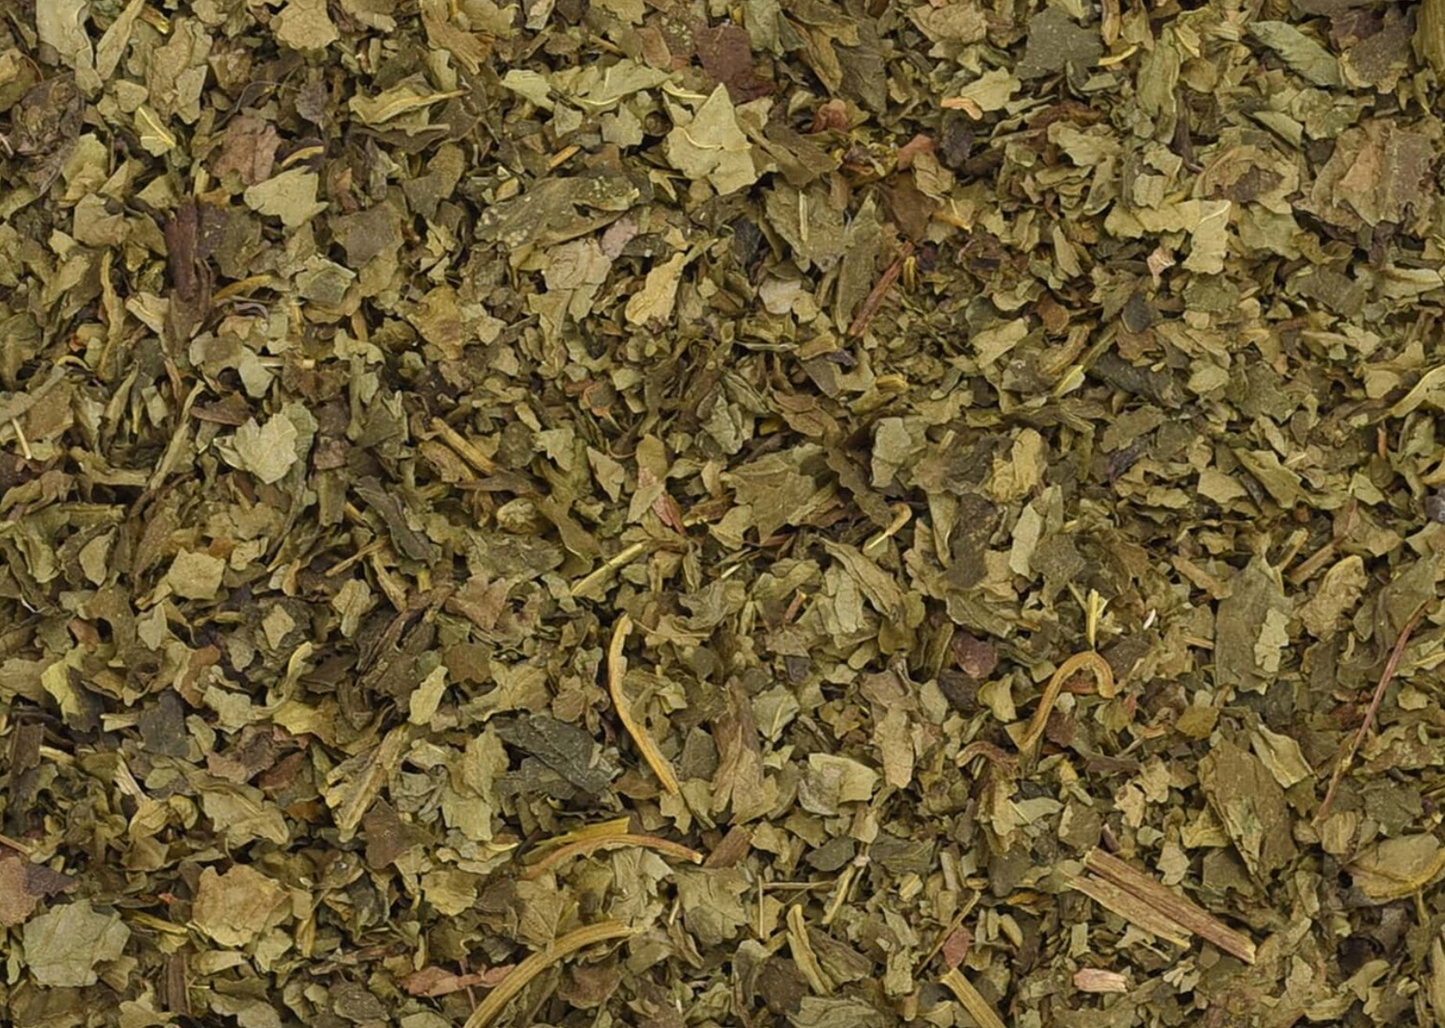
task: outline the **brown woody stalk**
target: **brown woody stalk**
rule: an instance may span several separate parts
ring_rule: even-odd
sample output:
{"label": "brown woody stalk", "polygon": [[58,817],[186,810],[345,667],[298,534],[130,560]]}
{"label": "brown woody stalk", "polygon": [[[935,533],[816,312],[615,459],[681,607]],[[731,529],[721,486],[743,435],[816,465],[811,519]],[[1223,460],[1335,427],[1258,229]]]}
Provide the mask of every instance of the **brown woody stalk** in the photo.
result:
{"label": "brown woody stalk", "polygon": [[1086,856],[1085,865],[1089,871],[1142,900],[1164,917],[1180,926],[1185,931],[1208,941],[1218,948],[1252,965],[1256,958],[1256,947],[1251,939],[1228,926],[1191,901],[1111,854],[1096,848]]}
{"label": "brown woody stalk", "polygon": [[1190,945],[1189,933],[1180,925],[1166,916],[1144,898],[1103,878],[1088,876],[1080,877],[1070,875],[1066,878],[1071,888],[1088,896],[1110,911],[1142,930],[1183,949]]}
{"label": "brown woody stalk", "polygon": [[847,336],[854,338],[862,336],[873,319],[888,292],[900,276],[906,259],[912,255],[914,247],[910,241],[903,245],[899,256],[888,267],[863,302],[849,326]]}

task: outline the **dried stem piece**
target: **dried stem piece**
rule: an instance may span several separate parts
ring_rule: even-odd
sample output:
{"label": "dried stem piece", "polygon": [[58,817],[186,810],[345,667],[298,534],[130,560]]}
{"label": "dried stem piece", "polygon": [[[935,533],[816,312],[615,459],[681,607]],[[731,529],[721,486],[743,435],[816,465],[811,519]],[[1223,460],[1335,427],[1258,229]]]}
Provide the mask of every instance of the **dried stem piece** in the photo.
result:
{"label": "dried stem piece", "polygon": [[634,542],[621,550],[598,567],[571,586],[570,594],[575,597],[585,597],[589,590],[606,578],[611,572],[637,558],[647,549],[648,542]]}
{"label": "dried stem piece", "polygon": [[1106,698],[1112,698],[1118,692],[1111,667],[1105,659],[1094,651],[1084,651],[1069,658],[1055,672],[1046,687],[1033,717],[1019,745],[1020,757],[1025,762],[1030,761],[1046,727],[1048,718],[1064,684],[1074,673],[1087,666],[1095,673],[1098,694]]}
{"label": "dried stem piece", "polygon": [[1182,949],[1188,948],[1190,941],[1188,933],[1183,927],[1165,915],[1142,896],[1102,878],[1089,876],[1081,877],[1069,875],[1066,879],[1071,888],[1088,896],[1113,913],[1123,918],[1138,928]]}
{"label": "dried stem piece", "polygon": [[901,274],[904,262],[913,252],[914,246],[908,241],[901,249],[900,255],[890,264],[863,302],[848,328],[847,336],[855,338],[863,335],[876,314],[886,295]]}
{"label": "dried stem piece", "polygon": [[624,833],[615,835],[576,840],[553,850],[534,864],[528,866],[521,876],[523,880],[533,880],[572,857],[599,850],[632,847],[648,848],[696,864],[701,864],[705,858],[704,854],[675,842],[651,836]]}
{"label": "dried stem piece", "polygon": [[1111,970],[1088,968],[1081,968],[1073,974],[1073,985],[1082,992],[1091,993],[1128,993],[1128,981],[1123,974]]}
{"label": "dried stem piece", "polygon": [[669,793],[679,794],[679,784],[669,762],[643,728],[634,721],[622,690],[622,682],[626,667],[626,661],[623,652],[626,640],[632,626],[631,618],[625,612],[618,617],[609,646],[607,674],[609,691],[620,720],[660,783]]}
{"label": "dried stem piece", "polygon": [[1405,649],[1413,631],[1425,611],[1425,604],[1416,609],[1402,629],[1390,654],[1363,721],[1348,748],[1338,761],[1320,808],[1314,819],[1316,825],[1328,817],[1336,791],[1343,777],[1353,762],[1355,756],[1372,726],[1387,687],[1397,671]]}
{"label": "dried stem piece", "polygon": [[463,1028],[485,1028],[502,1013],[507,1005],[530,981],[547,968],[579,950],[594,944],[628,936],[633,932],[624,922],[613,920],[581,927],[559,938],[546,950],[532,954],[515,967],[472,1013],[465,1023]]}
{"label": "dried stem piece", "polygon": [[801,904],[795,904],[789,908],[786,919],[788,928],[787,933],[790,949],[796,965],[815,993],[822,995],[832,994],[833,989],[832,982],[824,972],[809,941],[805,919]]}
{"label": "dried stem piece", "polygon": [[865,554],[870,554],[907,525],[912,516],[912,509],[906,504],[901,503],[894,506],[894,517],[888,526],[868,540],[862,548]]}
{"label": "dried stem piece", "polygon": [[950,970],[940,977],[940,982],[950,989],[972,1019],[981,1028],[1006,1028],[1005,1023],[986,1000],[957,968]]}
{"label": "dried stem piece", "polygon": [[499,469],[496,463],[484,454],[458,431],[438,417],[433,419],[431,427],[459,456],[477,471],[485,475],[495,475]]}
{"label": "dried stem piece", "polygon": [[0,846],[5,846],[27,857],[31,855],[34,851],[30,846],[20,841],[0,833]]}
{"label": "dried stem piece", "polygon": [[612,838],[626,834],[630,831],[631,820],[627,815],[599,822],[583,825],[564,833],[537,841],[535,848],[540,851],[561,847],[580,841],[604,838]]}
{"label": "dried stem piece", "polygon": [[1086,856],[1085,865],[1089,871],[1141,899],[1151,907],[1186,931],[1206,940],[1225,952],[1231,953],[1247,963],[1255,963],[1256,947],[1252,940],[1231,928],[1185,897],[1109,853],[1096,848]]}

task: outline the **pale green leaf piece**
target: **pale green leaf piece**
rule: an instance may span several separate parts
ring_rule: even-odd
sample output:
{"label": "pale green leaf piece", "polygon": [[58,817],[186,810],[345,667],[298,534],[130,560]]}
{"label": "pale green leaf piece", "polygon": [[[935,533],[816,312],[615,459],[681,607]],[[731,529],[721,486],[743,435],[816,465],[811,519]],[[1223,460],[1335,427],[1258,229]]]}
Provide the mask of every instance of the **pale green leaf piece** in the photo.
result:
{"label": "pale green leaf piece", "polygon": [[1293,25],[1282,21],[1259,21],[1251,24],[1248,29],[1250,35],[1262,44],[1278,53],[1291,69],[1315,85],[1327,87],[1340,87],[1343,83],[1337,57]]}
{"label": "pale green leaf piece", "polygon": [[74,988],[94,985],[98,980],[96,965],[120,958],[131,933],[118,913],[102,913],[94,910],[90,900],[83,899],[49,911],[34,918],[23,926],[23,941],[25,961],[38,984],[45,987]]}
{"label": "pale green leaf piece", "polygon": [[245,190],[244,199],[248,207],[260,214],[278,217],[287,228],[298,228],[327,207],[326,203],[317,200],[319,177],[315,171],[298,167],[283,172],[266,181],[255,184]]}
{"label": "pale green leaf piece", "polygon": [[224,874],[219,874],[212,868],[207,868],[200,876],[192,909],[192,919],[196,927],[222,946],[241,947],[252,941],[265,930],[285,919],[284,903],[287,897],[285,890],[276,882],[248,865],[237,864]]}
{"label": "pale green leaf piece", "polygon": [[251,472],[263,483],[272,484],[283,478],[298,459],[296,448],[297,429],[290,419],[283,414],[277,414],[270,418],[263,427],[254,418],[241,425],[230,441],[229,447],[221,450],[227,462],[238,469]]}
{"label": "pale green leaf piece", "polygon": [[735,110],[724,85],[719,85],[698,109],[691,122],[674,127],[668,134],[665,146],[668,159],[674,167],[694,180],[706,179],[720,196],[731,193],[757,182],[758,174],[753,160],[751,144],[738,123]]}
{"label": "pale green leaf piece", "polygon": [[207,600],[214,599],[219,590],[226,564],[222,559],[203,552],[183,550],[177,554],[166,576],[166,582],[175,594],[186,599]]}

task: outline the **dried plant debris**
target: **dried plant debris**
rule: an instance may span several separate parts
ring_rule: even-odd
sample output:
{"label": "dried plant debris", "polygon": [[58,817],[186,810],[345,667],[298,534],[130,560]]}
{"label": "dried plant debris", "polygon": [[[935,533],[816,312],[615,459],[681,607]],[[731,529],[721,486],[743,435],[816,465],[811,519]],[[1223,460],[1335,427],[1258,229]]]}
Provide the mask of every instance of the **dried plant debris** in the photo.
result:
{"label": "dried plant debris", "polygon": [[104,1025],[741,1028],[1422,1025],[1445,1022],[1445,450],[1445,200],[1441,121],[1445,2],[821,0],[11,0],[0,8],[0,1024],[28,1028]]}

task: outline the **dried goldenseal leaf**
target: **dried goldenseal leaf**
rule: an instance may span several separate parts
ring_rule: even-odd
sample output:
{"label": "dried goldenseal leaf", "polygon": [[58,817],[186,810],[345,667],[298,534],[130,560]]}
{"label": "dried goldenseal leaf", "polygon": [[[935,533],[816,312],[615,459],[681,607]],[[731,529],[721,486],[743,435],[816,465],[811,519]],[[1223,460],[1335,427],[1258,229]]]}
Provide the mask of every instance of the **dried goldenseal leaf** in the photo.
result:
{"label": "dried goldenseal leaf", "polygon": [[1437,681],[1445,646],[1441,175],[1445,0],[1250,4],[819,0],[416,0],[31,0],[0,5],[0,917],[7,938],[0,1024],[345,1025],[730,1023],[797,1028],[943,1024],[1425,1023],[1445,1011],[1445,885],[1433,824],[1445,790]]}
{"label": "dried goldenseal leaf", "polygon": [[1373,901],[1382,902],[1403,898],[1419,892],[1435,882],[1445,871],[1445,848],[1433,834],[1421,833],[1386,839],[1365,848],[1350,862],[1349,867],[1354,885]]}

